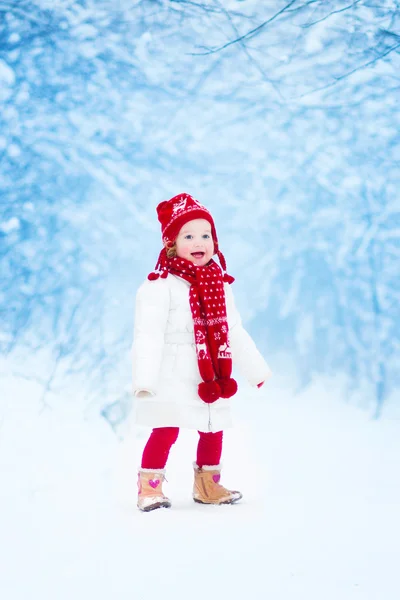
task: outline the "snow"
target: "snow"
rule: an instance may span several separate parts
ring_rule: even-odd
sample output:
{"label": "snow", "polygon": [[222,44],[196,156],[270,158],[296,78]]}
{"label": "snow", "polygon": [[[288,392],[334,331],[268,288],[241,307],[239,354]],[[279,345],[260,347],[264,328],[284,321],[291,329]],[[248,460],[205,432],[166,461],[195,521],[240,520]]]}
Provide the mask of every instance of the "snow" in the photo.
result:
{"label": "snow", "polygon": [[7,149],[8,155],[13,158],[16,158],[20,156],[21,152],[21,151],[18,145],[16,144],[9,144],[8,148]]}
{"label": "snow", "polygon": [[[251,31],[283,8],[281,2],[227,0],[210,12],[202,3],[152,2],[39,0],[30,4],[28,19],[16,8],[5,13],[0,79],[3,212],[0,220],[5,282],[0,297],[4,357],[0,357],[0,597],[5,600],[126,599],[225,597],[282,600],[398,600],[399,524],[399,443],[398,244],[399,114],[396,81],[400,53],[391,50],[396,4],[387,0],[384,5],[342,2],[337,14],[323,3],[295,4],[252,37],[212,55],[203,54]],[[245,322],[277,374],[269,385],[254,393],[245,385],[236,406],[236,429],[226,433],[223,482],[244,492],[243,502],[234,507],[200,507],[190,497],[196,433],[183,432],[172,452],[167,477],[173,509],[144,515],[135,510],[136,470],[148,431],[130,430],[123,420],[127,412],[134,294],[155,263],[161,245],[155,205],[181,191],[191,192],[213,212],[229,272],[237,278],[236,301]],[[291,389],[317,375],[322,378],[297,395]],[[348,405],[338,387],[339,378],[347,381]],[[334,383],[321,377],[328,372],[337,373]],[[371,417],[382,401],[381,419]],[[379,398],[380,382],[388,393]]]}
{"label": "snow", "polygon": [[15,404],[17,389],[9,387],[12,394],[2,406],[0,418],[0,466],[2,482],[0,501],[0,553],[2,597],[12,600],[35,598],[61,600],[155,598],[200,600],[205,597],[294,599],[321,600],[398,600],[400,589],[397,571],[399,556],[400,523],[398,517],[400,487],[397,476],[400,450],[399,421],[372,421],[365,412],[337,401],[333,384],[321,380],[299,395],[281,387],[279,381],[254,391],[244,384],[235,405],[236,428],[225,432],[223,484],[243,492],[243,501],[235,506],[214,507],[197,505],[191,500],[192,466],[198,434],[182,430],[168,462],[166,490],[172,501],[172,509],[143,514],[136,509],[136,469],[148,431],[125,427],[123,441],[119,441],[103,420],[82,421],[77,404],[58,403],[59,410],[41,409],[34,383],[25,382],[20,403]]}
{"label": "snow", "polygon": [[6,234],[16,230],[20,228],[20,221],[17,217],[12,217],[7,221],[0,224],[0,230],[4,232]]}
{"label": "snow", "polygon": [[1,81],[3,85],[7,85],[10,86],[14,85],[15,81],[16,80],[14,71],[12,69],[4,60],[0,59],[0,81]]}

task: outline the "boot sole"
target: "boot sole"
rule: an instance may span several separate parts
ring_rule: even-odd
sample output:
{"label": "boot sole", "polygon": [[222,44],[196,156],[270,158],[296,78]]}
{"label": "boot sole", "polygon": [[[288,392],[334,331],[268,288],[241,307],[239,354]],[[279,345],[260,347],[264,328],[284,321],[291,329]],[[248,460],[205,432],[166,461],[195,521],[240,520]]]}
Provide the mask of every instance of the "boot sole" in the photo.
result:
{"label": "boot sole", "polygon": [[220,502],[205,502],[201,500],[194,498],[193,497],[194,502],[205,505],[229,505],[234,504],[241,500],[242,498],[242,496],[241,495],[240,497],[233,499]]}
{"label": "boot sole", "polygon": [[159,502],[144,508],[138,508],[143,512],[148,512],[161,508],[169,508],[171,507],[171,503],[167,502]]}

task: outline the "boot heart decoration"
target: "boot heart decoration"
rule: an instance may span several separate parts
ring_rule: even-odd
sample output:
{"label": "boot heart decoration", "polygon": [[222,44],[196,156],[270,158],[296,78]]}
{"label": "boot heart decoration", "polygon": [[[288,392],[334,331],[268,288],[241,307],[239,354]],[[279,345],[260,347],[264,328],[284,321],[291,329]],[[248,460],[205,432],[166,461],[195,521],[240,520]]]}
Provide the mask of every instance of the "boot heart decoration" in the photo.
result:
{"label": "boot heart decoration", "polygon": [[218,483],[220,480],[220,474],[214,474],[212,477],[213,481],[216,483]]}
{"label": "boot heart decoration", "polygon": [[154,480],[149,480],[149,485],[154,489],[160,484],[160,480],[158,479]]}

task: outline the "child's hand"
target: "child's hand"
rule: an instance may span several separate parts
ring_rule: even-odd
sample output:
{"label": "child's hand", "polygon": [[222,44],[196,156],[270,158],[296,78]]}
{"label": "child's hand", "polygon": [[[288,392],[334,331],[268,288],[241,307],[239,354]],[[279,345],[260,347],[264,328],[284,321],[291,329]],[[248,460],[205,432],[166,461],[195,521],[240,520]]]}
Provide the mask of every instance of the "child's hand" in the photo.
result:
{"label": "child's hand", "polygon": [[153,393],[147,390],[139,390],[135,392],[135,396],[139,398],[142,398],[151,396],[155,395]]}
{"label": "child's hand", "polygon": [[264,382],[263,380],[262,382],[261,382],[258,384],[257,385],[258,388],[261,388],[263,386]]}

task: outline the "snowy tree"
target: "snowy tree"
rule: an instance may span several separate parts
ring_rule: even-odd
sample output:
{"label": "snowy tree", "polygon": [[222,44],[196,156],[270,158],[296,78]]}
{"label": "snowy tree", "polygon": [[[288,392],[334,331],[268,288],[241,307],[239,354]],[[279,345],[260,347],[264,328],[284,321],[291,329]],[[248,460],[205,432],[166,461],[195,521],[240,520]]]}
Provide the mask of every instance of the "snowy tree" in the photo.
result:
{"label": "snowy tree", "polygon": [[251,0],[180,1],[24,0],[0,5],[0,134],[2,204],[0,222],[2,253],[1,337],[3,350],[16,365],[26,353],[45,353],[47,367],[32,374],[43,383],[44,397],[74,377],[96,407],[107,396],[116,396],[129,379],[126,357],[130,345],[134,289],[154,265],[160,241],[154,210],[156,202],[186,190],[211,207],[231,270],[238,276],[237,296],[246,321],[273,364],[277,353],[291,357],[303,384],[319,373],[347,374],[352,386],[373,396],[379,415],[384,399],[398,387],[398,301],[399,139],[398,82],[399,54],[399,7],[395,1],[275,1],[267,5]]}

